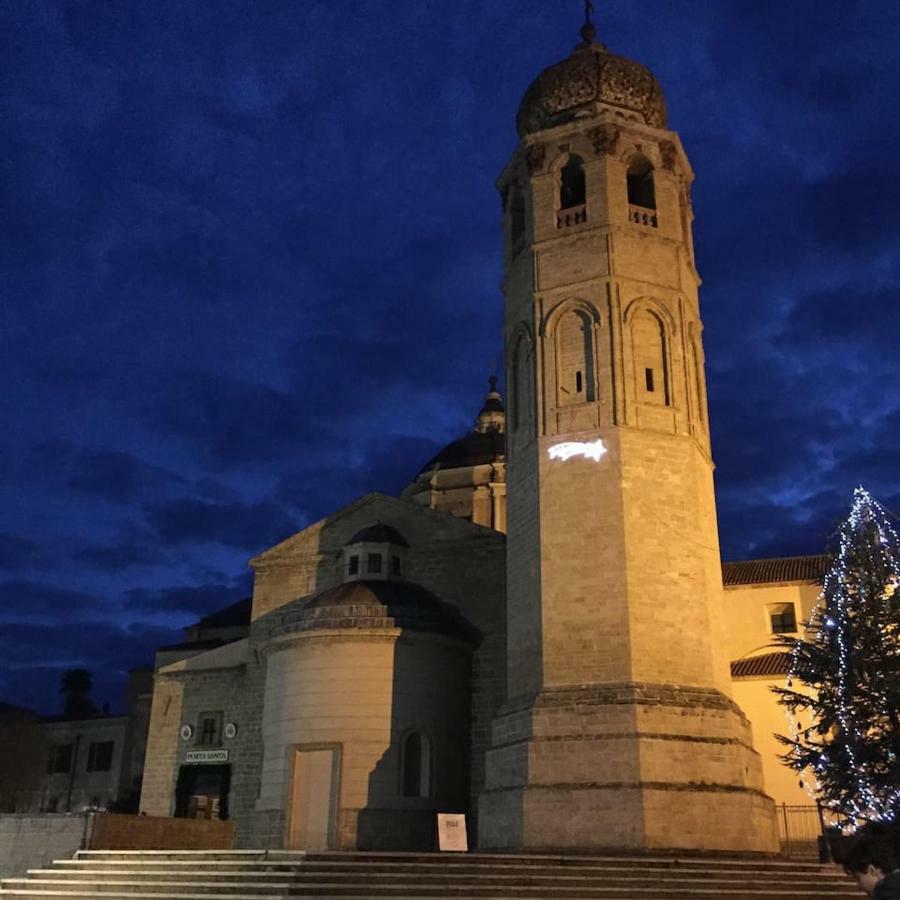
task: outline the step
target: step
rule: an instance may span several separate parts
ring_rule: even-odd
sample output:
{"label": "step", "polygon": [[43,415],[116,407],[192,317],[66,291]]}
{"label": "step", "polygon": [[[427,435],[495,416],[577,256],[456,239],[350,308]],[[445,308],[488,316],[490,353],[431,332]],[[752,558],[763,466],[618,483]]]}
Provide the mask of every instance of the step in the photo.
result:
{"label": "step", "polygon": [[413,857],[402,859],[379,857],[367,862],[336,854],[327,856],[309,855],[305,857],[261,857],[243,861],[228,859],[165,859],[137,855],[121,859],[98,857],[54,860],[53,866],[76,871],[81,869],[100,872],[133,871],[137,865],[143,873],[163,872],[167,869],[205,871],[357,871],[362,867],[368,872],[426,872],[432,870],[461,872],[487,869],[526,872],[591,872],[606,874],[638,868],[647,871],[674,872],[741,877],[765,876],[778,878],[794,875],[805,877],[844,877],[835,866],[783,863],[776,866],[754,862],[736,866],[696,859],[670,861],[656,858],[558,859],[521,861],[510,857],[483,857],[473,854],[447,856]]}
{"label": "step", "polygon": [[651,856],[530,854],[435,854],[359,851],[323,852],[241,850],[233,851],[80,851],[74,859],[57,860],[52,866],[28,871],[28,878],[0,881],[0,900],[81,900],[92,897],[107,900],[280,900],[284,898],[340,898],[344,900],[409,900],[444,897],[496,900],[715,900],[859,900],[861,894],[839,868],[807,862],[750,858],[656,855]]}
{"label": "step", "polygon": [[[127,892],[104,894],[104,900],[112,900],[120,897],[129,900],[140,900],[144,898],[151,900],[160,900],[165,897],[171,900],[215,900],[219,898],[223,900],[260,900],[261,895],[252,893],[240,894],[232,894],[192,893],[180,891],[176,893]],[[86,898],[95,897],[96,893],[88,890],[74,889],[23,888],[17,887],[12,889],[0,888],[0,897],[14,897],[19,896],[33,898],[45,897],[52,898],[70,897],[75,898]],[[266,900],[271,900],[273,895],[266,894]],[[274,896],[286,896],[286,893]]]}
{"label": "step", "polygon": [[[744,888],[726,889],[694,886],[685,888],[655,887],[647,891],[615,885],[585,888],[535,888],[519,885],[512,888],[470,887],[459,885],[430,888],[421,885],[405,890],[394,887],[374,887],[368,884],[334,885],[328,882],[311,882],[291,887],[291,897],[323,897],[416,898],[449,897],[494,898],[534,898],[538,900],[550,900],[554,898],[624,900],[689,900],[699,898],[725,897],[729,900],[788,900],[823,897],[822,893],[814,888],[788,891],[782,889],[750,890]],[[167,894],[128,892],[103,894],[105,900],[121,897],[130,900],[160,900],[165,897],[179,900],[259,900],[259,894],[200,894],[179,891]],[[81,898],[97,896],[90,891],[2,888],[0,894],[4,897],[37,897]],[[849,889],[845,892],[827,896],[859,899],[859,893]]]}
{"label": "step", "polygon": [[63,878],[70,882],[98,880],[119,879],[146,881],[150,880],[171,881],[194,879],[227,883],[232,882],[237,883],[255,881],[263,883],[283,882],[295,874],[291,872],[246,870],[218,872],[205,870],[149,871],[138,869],[116,870],[88,869],[69,870],[57,869],[33,869],[26,872],[29,879],[39,880]]}
{"label": "step", "polygon": [[90,867],[112,871],[123,870],[127,867],[137,864],[149,871],[163,871],[167,868],[180,869],[191,867],[208,870],[214,867],[224,870],[246,870],[259,868],[264,870],[281,871],[298,870],[303,864],[302,860],[281,861],[271,858],[252,861],[210,860],[199,859],[195,860],[123,859],[77,859],[54,859],[52,865],[74,870]]}
{"label": "step", "polygon": [[771,872],[763,868],[740,872],[727,870],[718,871],[696,866],[682,866],[670,868],[648,864],[625,867],[587,866],[574,866],[562,869],[558,868],[533,866],[528,867],[463,865],[446,866],[441,863],[413,863],[406,865],[388,864],[363,866],[352,863],[330,862],[308,862],[298,870],[305,876],[316,874],[336,875],[364,871],[369,875],[404,878],[425,877],[435,874],[445,874],[449,877],[460,878],[471,875],[490,874],[512,878],[546,877],[551,878],[585,877],[604,878],[628,877],[635,872],[667,878],[713,878],[717,880],[742,882],[749,880],[782,881],[786,879],[845,880],[843,873],[837,870],[794,871],[790,870]]}
{"label": "step", "polygon": [[[123,886],[130,890],[163,891],[176,887],[196,888],[198,892],[218,890],[224,893],[243,892],[272,892],[312,882],[327,882],[336,886],[357,883],[363,873],[369,885],[405,887],[411,885],[436,886],[457,884],[471,887],[520,885],[532,887],[588,887],[610,885],[645,888],[656,885],[677,887],[698,884],[711,888],[730,889],[740,886],[763,890],[773,885],[769,879],[754,880],[716,877],[700,879],[684,873],[649,873],[636,869],[612,878],[601,878],[567,873],[563,875],[531,874],[520,876],[508,873],[480,872],[458,875],[454,873],[402,874],[358,872],[335,873],[324,876],[320,873],[305,873],[287,882],[282,878],[270,882],[209,880],[205,873],[188,880],[180,872],[161,879],[159,875],[122,879],[117,872],[111,879],[96,875],[85,877],[81,872],[61,879],[54,869],[37,877],[4,880],[1,885],[7,888],[31,886],[37,887],[66,886],[72,889],[90,889],[105,893]],[[846,883],[835,880],[831,883],[792,876],[775,882],[780,889],[801,889],[813,883],[824,893],[845,889]]]}
{"label": "step", "polygon": [[219,862],[234,864],[243,864],[270,860],[276,862],[298,862],[304,860],[307,855],[304,851],[264,850],[215,851],[199,850],[195,851],[147,850],[78,850],[73,859],[84,861],[132,862],[137,859],[158,862],[176,861]]}
{"label": "step", "polygon": [[728,870],[738,872],[760,871],[775,872],[800,872],[812,874],[833,868],[814,862],[773,861],[761,859],[741,860],[698,857],[680,857],[646,856],[639,857],[617,856],[596,857],[582,856],[526,856],[475,854],[412,854],[376,853],[366,854],[333,852],[329,853],[308,853],[303,867],[321,863],[378,866],[440,865],[444,867],[466,865],[486,865],[500,867],[528,868],[532,867],[559,868],[588,867],[606,870],[614,868],[629,869],[638,866],[651,866],[667,869],[684,869],[700,871],[719,871]]}
{"label": "step", "polygon": [[569,898],[573,900],[593,900],[600,897],[609,900],[662,900],[667,897],[675,900],[726,897],[732,900],[794,900],[799,897],[813,900],[824,896],[859,900],[859,893],[850,889],[837,893],[824,894],[814,886],[799,890],[774,887],[760,890],[748,890],[745,886],[725,890],[703,886],[667,887],[654,886],[646,889],[618,885],[546,888],[517,885],[497,888],[455,884],[432,887],[419,885],[404,889],[393,886],[382,887],[360,882],[337,887],[329,882],[307,882],[292,886],[290,896],[396,898],[435,898],[453,896],[476,898],[532,898],[536,900],[552,900],[556,898]]}
{"label": "step", "polygon": [[673,865],[681,865],[695,863],[712,866],[747,867],[759,866],[788,868],[798,865],[811,865],[781,858],[756,855],[741,857],[699,853],[651,853],[642,854],[628,853],[528,853],[524,854],[481,852],[441,853],[435,852],[337,850],[304,851],[306,858],[311,860],[332,859],[338,858],[359,862],[395,860],[405,862],[415,861],[454,860],[472,859],[499,863],[526,864],[537,862],[567,865],[585,863],[644,863],[650,860]]}
{"label": "step", "polygon": [[150,882],[131,880],[100,881],[92,880],[46,879],[35,881],[28,879],[3,879],[0,883],[0,888],[8,889],[32,888],[37,889],[89,891],[102,894],[139,892],[156,894],[170,892],[176,889],[188,889],[191,893],[206,894],[217,892],[228,895],[247,893],[262,895],[281,894],[287,892],[291,885],[283,882],[271,884],[263,884],[256,882],[236,884],[202,881],[182,881]]}

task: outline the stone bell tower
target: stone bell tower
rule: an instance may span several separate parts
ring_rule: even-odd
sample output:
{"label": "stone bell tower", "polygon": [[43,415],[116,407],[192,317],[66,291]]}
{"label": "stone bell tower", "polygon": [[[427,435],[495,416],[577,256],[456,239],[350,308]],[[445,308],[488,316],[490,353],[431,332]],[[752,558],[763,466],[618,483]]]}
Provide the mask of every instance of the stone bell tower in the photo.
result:
{"label": "stone bell tower", "polygon": [[661,86],[644,66],[608,52],[588,21],[571,56],[541,73],[527,91],[517,117],[521,143],[500,178],[506,237],[506,351],[508,402],[508,700],[495,721],[479,815],[479,846],[486,849],[671,848],[774,852],[778,848],[773,802],[764,794],[760,761],[753,749],[749,722],[730,698],[729,664],[724,654],[722,590],[690,201],[692,171],[677,134],[669,130]]}

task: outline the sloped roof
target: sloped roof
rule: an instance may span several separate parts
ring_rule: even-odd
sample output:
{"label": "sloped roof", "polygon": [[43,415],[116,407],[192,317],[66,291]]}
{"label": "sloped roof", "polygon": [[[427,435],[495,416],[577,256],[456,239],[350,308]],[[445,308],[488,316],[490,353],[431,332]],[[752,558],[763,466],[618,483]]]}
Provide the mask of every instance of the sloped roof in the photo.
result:
{"label": "sloped roof", "polygon": [[9,718],[30,717],[37,718],[38,714],[30,709],[6,702],[0,700],[0,718]]}
{"label": "sloped roof", "polygon": [[795,582],[820,582],[828,569],[830,559],[826,554],[730,562],[722,563],[723,584],[727,586]]}
{"label": "sloped roof", "polygon": [[348,630],[400,628],[404,630],[444,635],[475,643],[480,637],[478,632],[457,608],[443,601],[422,586],[410,582],[395,580],[378,581],[366,580],[342,584],[288,606],[271,633],[273,638],[300,631],[344,629]]}
{"label": "sloped roof", "polygon": [[236,627],[245,625],[249,626],[252,606],[252,598],[248,597],[240,600],[224,608],[210,614],[196,622],[193,627],[208,628]]}
{"label": "sloped roof", "polygon": [[410,547],[405,538],[393,527],[379,522],[363,529],[354,534],[347,543],[348,546],[353,544],[365,542],[374,543],[392,543],[402,547]]}
{"label": "sloped roof", "polygon": [[249,643],[248,639],[241,639],[210,650],[204,653],[181,660],[160,668],[160,672],[166,674],[181,672],[193,672],[234,668],[247,662]]}
{"label": "sloped roof", "polygon": [[732,678],[769,676],[787,676],[790,666],[791,653],[782,651],[742,659],[730,662]]}

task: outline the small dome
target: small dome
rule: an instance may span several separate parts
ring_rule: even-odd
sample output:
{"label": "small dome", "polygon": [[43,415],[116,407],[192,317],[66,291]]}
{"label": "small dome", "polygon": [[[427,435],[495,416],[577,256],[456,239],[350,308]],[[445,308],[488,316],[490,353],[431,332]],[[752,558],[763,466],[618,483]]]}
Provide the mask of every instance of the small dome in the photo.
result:
{"label": "small dome", "polygon": [[648,126],[666,128],[667,114],[662,88],[649,69],[636,62],[609,52],[603,44],[596,41],[584,41],[563,61],[544,70],[530,86],[521,103],[517,117],[517,127],[520,137],[563,124],[577,117],[580,111],[589,110],[592,104],[601,103],[639,114]]}
{"label": "small dome", "polygon": [[345,546],[361,543],[391,543],[403,547],[409,547],[408,543],[402,535],[391,526],[380,523],[376,523],[361,530],[355,534],[350,539]]}
{"label": "small dome", "polygon": [[478,641],[479,634],[458,609],[444,602],[423,587],[406,581],[356,581],[329,589],[307,600],[284,614],[280,624],[273,629],[271,637],[275,637],[293,632],[320,629],[385,629],[398,628],[447,636],[470,642]]}
{"label": "small dome", "polygon": [[462,438],[446,446],[421,469],[419,475],[437,468],[450,469],[490,464],[505,456],[505,434],[497,430],[474,431]]}

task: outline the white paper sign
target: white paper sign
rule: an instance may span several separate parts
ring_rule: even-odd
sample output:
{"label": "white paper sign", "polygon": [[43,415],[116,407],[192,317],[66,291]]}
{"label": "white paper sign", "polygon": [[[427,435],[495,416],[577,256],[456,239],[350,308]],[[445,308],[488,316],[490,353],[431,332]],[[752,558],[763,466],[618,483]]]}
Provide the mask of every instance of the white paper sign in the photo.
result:
{"label": "white paper sign", "polygon": [[468,852],[468,847],[465,814],[442,814],[438,813],[437,817],[438,821],[438,847],[441,852]]}

